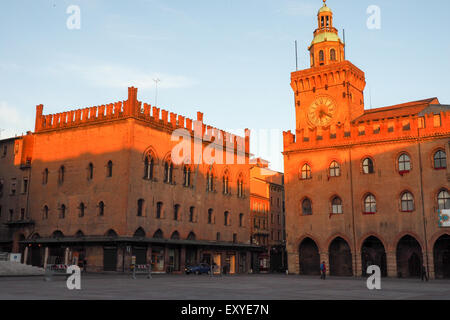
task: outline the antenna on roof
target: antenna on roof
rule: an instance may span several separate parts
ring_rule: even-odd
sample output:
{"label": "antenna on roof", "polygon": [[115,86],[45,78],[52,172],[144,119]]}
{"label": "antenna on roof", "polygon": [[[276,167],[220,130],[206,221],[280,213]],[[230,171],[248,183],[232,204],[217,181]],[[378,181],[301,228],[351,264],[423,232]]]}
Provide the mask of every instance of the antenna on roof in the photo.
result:
{"label": "antenna on roof", "polygon": [[297,44],[297,40],[295,40],[295,51],[296,67],[296,71],[298,71],[298,55]]}

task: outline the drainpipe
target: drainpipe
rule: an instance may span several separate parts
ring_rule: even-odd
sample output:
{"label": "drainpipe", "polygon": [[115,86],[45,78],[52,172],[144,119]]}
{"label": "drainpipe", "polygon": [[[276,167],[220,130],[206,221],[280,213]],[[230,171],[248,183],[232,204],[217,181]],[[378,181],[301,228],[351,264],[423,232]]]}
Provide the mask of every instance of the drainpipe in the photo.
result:
{"label": "drainpipe", "polygon": [[418,146],[419,159],[420,179],[420,190],[421,194],[422,210],[423,223],[424,233],[424,238],[426,261],[427,275],[429,279],[429,272],[430,274],[429,267],[428,242],[426,228],[426,221],[424,203],[423,181],[423,169],[422,162],[421,149],[420,134],[420,130],[418,126],[417,132],[418,136],[417,138]]}
{"label": "drainpipe", "polygon": [[356,238],[355,223],[354,202],[353,178],[352,171],[352,164],[351,145],[349,148],[349,153],[350,173],[350,178],[351,198],[352,218],[352,227],[353,237],[354,255],[355,253],[354,262],[354,267],[353,271],[355,278],[357,275],[357,257]]}

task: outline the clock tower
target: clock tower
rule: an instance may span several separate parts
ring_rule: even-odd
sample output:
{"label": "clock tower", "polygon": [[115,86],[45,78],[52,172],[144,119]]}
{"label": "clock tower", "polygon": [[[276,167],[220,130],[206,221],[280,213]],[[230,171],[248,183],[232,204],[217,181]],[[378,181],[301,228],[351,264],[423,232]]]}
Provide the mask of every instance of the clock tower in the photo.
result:
{"label": "clock tower", "polygon": [[296,116],[296,130],[320,128],[324,129],[334,126],[340,126],[348,123],[364,113],[364,98],[363,93],[365,86],[365,74],[350,62],[345,59],[345,45],[339,37],[337,29],[333,27],[333,14],[331,10],[326,4],[326,0],[318,13],[318,27],[314,32],[314,38],[308,49],[310,53],[310,68],[291,73],[291,86],[295,94]]}

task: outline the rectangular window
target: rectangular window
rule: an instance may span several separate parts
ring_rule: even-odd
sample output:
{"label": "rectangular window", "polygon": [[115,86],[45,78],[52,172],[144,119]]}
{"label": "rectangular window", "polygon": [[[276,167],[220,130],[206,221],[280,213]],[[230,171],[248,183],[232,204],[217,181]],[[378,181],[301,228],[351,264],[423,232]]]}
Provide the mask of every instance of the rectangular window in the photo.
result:
{"label": "rectangular window", "polygon": [[22,194],[26,194],[28,191],[28,178],[23,178],[22,189]]}
{"label": "rectangular window", "polygon": [[11,195],[15,195],[16,193],[17,181],[14,177],[11,181],[11,185],[10,192]]}

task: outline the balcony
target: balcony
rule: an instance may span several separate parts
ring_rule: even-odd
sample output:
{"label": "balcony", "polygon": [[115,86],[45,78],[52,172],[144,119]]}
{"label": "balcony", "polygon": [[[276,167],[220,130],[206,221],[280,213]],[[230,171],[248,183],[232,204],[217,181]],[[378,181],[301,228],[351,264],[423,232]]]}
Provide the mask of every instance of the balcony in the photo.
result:
{"label": "balcony", "polygon": [[15,220],[10,220],[4,223],[7,226],[12,228],[13,227],[23,227],[32,225],[36,225],[35,224],[34,220],[26,218],[25,219]]}

